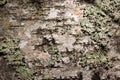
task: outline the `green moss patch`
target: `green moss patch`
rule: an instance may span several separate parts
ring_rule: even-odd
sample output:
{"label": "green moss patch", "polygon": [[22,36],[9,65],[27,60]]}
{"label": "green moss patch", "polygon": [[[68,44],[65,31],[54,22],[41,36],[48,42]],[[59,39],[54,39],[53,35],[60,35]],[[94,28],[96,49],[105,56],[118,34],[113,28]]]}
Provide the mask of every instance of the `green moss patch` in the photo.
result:
{"label": "green moss patch", "polygon": [[107,59],[109,58],[102,53],[93,51],[90,51],[82,55],[80,61],[80,65],[84,67],[87,66],[89,66],[93,68],[96,67],[101,66],[105,68],[110,68],[112,65],[112,61],[111,63],[110,59]]}
{"label": "green moss patch", "polygon": [[1,54],[5,56],[1,56],[5,59],[6,59],[8,64],[6,65],[11,66],[15,69],[15,75],[19,78],[23,80],[32,80],[32,78],[33,70],[29,68],[27,64],[25,63],[24,58],[24,54],[20,49],[18,46],[19,39],[17,38],[5,37],[3,41],[0,42],[0,46],[1,44],[0,49],[0,53],[3,53]]}

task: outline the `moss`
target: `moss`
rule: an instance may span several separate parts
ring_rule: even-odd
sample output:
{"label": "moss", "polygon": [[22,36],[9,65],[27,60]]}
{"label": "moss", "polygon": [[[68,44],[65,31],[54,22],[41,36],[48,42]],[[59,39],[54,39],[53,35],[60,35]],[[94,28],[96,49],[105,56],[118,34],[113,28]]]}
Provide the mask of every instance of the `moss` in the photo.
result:
{"label": "moss", "polygon": [[95,0],[95,5],[96,5],[101,9],[112,18],[113,18],[114,21],[118,21],[119,20],[120,22],[120,9],[119,11],[120,7],[119,8],[120,4],[120,0]]}
{"label": "moss", "polygon": [[94,0],[91,2],[95,4],[94,5],[92,4],[87,5],[86,9],[85,7],[84,15],[85,19],[84,17],[83,21],[81,21],[82,30],[85,34],[90,35],[92,40],[94,40],[94,42],[98,43],[96,44],[102,47],[107,48],[109,42],[111,37],[112,37],[114,33],[115,32],[111,29],[117,25],[114,25],[115,22],[119,24],[120,22],[120,9],[119,11],[120,7],[119,8],[120,4],[120,0]]}
{"label": "moss", "polygon": [[106,68],[107,67],[108,68],[112,66],[112,62],[111,62],[109,58],[108,60],[108,57],[102,53],[94,51],[90,51],[82,55],[80,61],[80,65],[84,67],[86,66],[95,67],[101,66]]}
{"label": "moss", "polygon": [[120,4],[120,0],[84,0],[84,1],[92,4],[93,5],[94,5],[103,11],[110,17],[112,18],[114,22],[119,23],[120,23],[120,9],[119,11],[120,7],[119,8]]}
{"label": "moss", "polygon": [[100,47],[104,47],[106,49],[108,45],[110,39],[113,33],[111,29],[111,28],[115,26],[111,26],[112,21],[111,20],[108,16],[109,15],[106,15],[104,11],[103,11],[97,7],[93,5],[89,5],[85,8],[84,15],[84,19],[80,22],[82,23],[80,23],[82,27],[81,31],[82,30],[84,34],[89,35],[94,42],[96,42],[96,44]]}
{"label": "moss", "polygon": [[20,49],[18,46],[19,39],[17,38],[5,37],[3,41],[1,41],[0,46],[1,44],[0,48],[0,52],[4,54],[3,58],[7,60],[8,62],[9,63],[6,65],[11,66],[15,69],[15,75],[19,78],[23,80],[32,80],[32,78],[33,70],[29,68],[27,64],[25,63],[24,58],[24,54]]}

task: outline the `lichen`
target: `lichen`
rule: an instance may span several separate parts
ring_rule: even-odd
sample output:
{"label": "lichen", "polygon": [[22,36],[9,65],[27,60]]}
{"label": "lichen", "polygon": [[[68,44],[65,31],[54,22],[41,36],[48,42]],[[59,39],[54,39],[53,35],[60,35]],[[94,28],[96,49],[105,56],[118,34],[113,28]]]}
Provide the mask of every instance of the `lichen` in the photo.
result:
{"label": "lichen", "polygon": [[110,26],[112,26],[111,24],[112,22],[110,18],[109,19],[108,15],[105,14],[105,12],[98,8],[92,5],[88,5],[85,9],[84,13],[84,17],[86,17],[81,21],[81,25],[82,29],[80,30],[82,30],[84,34],[89,35],[94,42],[100,47],[104,47],[104,48],[108,47],[108,44],[112,35],[113,35],[113,33]]}
{"label": "lichen", "polygon": [[108,57],[102,53],[100,52],[92,51],[88,51],[88,52],[82,55],[80,61],[80,65],[83,67],[87,66],[92,67],[92,68],[101,66],[105,68],[110,68],[112,66],[112,62],[111,62],[109,58],[108,60]]}
{"label": "lichen", "polygon": [[112,18],[113,18],[113,21],[118,22],[116,23],[120,22],[120,12],[119,8],[120,4],[120,0],[95,0],[95,5],[99,7],[101,9]]}
{"label": "lichen", "polygon": [[15,75],[19,78],[23,80],[32,80],[32,78],[33,70],[29,68],[27,64],[25,63],[24,58],[24,54],[20,49],[18,46],[19,39],[15,37],[15,38],[8,37],[4,37],[4,41],[3,39],[0,43],[1,47],[0,45],[0,52],[4,54],[3,58],[5,58],[8,62],[8,64],[6,65],[12,66],[15,70]]}

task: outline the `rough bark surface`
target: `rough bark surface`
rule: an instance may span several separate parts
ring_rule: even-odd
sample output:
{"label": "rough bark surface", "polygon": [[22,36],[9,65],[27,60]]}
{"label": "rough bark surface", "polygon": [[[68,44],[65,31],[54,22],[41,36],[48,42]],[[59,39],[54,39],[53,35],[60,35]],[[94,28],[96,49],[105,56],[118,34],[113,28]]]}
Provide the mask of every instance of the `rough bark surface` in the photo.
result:
{"label": "rough bark surface", "polygon": [[[97,0],[94,1],[90,0],[90,2],[86,1],[78,0],[8,0],[6,4],[2,7],[0,9],[1,13],[0,14],[0,40],[4,39],[2,38],[3,34],[15,34],[11,36],[17,35],[20,40],[19,45],[20,49],[25,53],[25,61],[29,66],[31,68],[35,70],[36,72],[33,76],[35,80],[39,80],[46,79],[51,80],[51,79],[55,80],[59,79],[59,80],[63,79],[74,80],[119,80],[120,78],[120,61],[120,43],[119,39],[120,33],[119,18],[120,20],[119,13],[119,8],[120,2],[119,0],[114,3],[118,6],[114,12],[110,11],[111,13],[107,14],[107,10],[113,10],[108,8],[108,6],[105,6],[105,9],[99,5],[99,1]],[[104,5],[102,1],[100,0],[100,4]],[[110,63],[110,62],[112,62],[112,68]],[[8,32],[7,29],[11,29]],[[94,5],[90,3],[92,3],[93,1]],[[93,51],[92,53],[88,51]],[[110,1],[112,0],[107,0]],[[0,79],[2,78],[1,76]],[[7,79],[10,80],[12,79]]]}

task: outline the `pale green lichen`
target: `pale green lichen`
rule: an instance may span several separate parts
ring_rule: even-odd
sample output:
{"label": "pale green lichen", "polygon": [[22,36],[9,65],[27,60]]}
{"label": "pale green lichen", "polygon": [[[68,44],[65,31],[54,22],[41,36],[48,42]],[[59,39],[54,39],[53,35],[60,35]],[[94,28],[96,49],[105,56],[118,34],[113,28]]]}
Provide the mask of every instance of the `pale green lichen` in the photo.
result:
{"label": "pale green lichen", "polygon": [[119,22],[120,20],[120,9],[119,11],[120,7],[119,8],[120,4],[120,0],[95,0],[94,4],[95,2],[95,6],[96,5],[101,9],[112,18],[114,19],[112,20]]}
{"label": "pale green lichen", "polygon": [[81,22],[82,29],[80,30],[84,31],[82,32],[90,36],[93,41],[97,43],[97,45],[104,47],[107,47],[108,42],[109,44],[109,39],[112,35],[113,34],[110,29],[111,29],[111,28],[110,24],[111,26],[111,21],[110,19],[103,11],[96,7],[92,5],[88,5],[85,9],[84,13],[84,17],[85,17]]}
{"label": "pale green lichen", "polygon": [[4,40],[3,39],[0,43],[1,47],[0,45],[0,52],[4,54],[3,58],[4,58],[8,61],[8,65],[10,66],[14,66],[13,67],[15,70],[15,75],[19,78],[23,80],[32,80],[32,78],[33,70],[29,68],[27,64],[25,63],[24,58],[24,54],[20,49],[18,46],[19,39],[17,38],[5,37]]}
{"label": "pale green lichen", "polygon": [[109,58],[108,60],[108,57],[102,53],[100,52],[92,51],[90,51],[86,53],[81,56],[80,63],[81,66],[86,67],[84,66],[96,67],[100,66],[106,68],[106,67],[109,68],[112,66],[112,62],[111,62]]}

